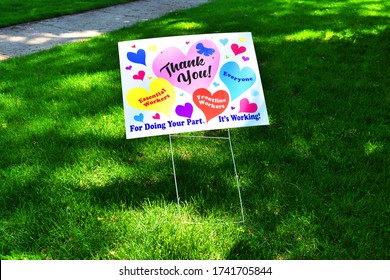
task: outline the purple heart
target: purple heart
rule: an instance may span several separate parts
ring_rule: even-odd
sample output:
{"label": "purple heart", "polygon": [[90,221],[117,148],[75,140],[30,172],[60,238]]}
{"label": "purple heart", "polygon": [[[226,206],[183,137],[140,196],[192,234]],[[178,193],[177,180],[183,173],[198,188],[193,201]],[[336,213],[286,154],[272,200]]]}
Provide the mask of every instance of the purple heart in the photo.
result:
{"label": "purple heart", "polygon": [[176,114],[179,116],[185,117],[187,118],[191,118],[193,111],[193,107],[191,103],[185,103],[185,105],[178,105],[175,110]]}
{"label": "purple heart", "polygon": [[242,58],[245,62],[249,60],[251,58],[243,56]]}

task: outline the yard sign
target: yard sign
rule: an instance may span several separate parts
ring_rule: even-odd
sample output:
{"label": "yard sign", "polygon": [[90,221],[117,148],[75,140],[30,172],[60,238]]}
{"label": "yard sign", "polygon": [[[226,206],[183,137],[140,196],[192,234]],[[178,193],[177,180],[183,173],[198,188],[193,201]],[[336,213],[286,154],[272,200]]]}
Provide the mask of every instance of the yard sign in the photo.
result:
{"label": "yard sign", "polygon": [[251,33],[221,33],[158,38],[129,41],[118,43],[127,139],[177,133],[218,129],[251,126],[268,125],[269,123],[259,71]]}

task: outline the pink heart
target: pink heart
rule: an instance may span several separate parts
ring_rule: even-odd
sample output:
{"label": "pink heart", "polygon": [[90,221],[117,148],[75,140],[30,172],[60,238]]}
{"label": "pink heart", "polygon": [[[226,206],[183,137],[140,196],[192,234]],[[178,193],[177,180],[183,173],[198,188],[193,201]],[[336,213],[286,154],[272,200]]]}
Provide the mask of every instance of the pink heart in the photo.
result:
{"label": "pink heart", "polygon": [[[172,85],[181,89],[191,94],[198,88],[208,88],[218,71],[220,56],[217,46],[211,40],[202,40],[192,44],[186,56],[179,48],[173,47],[169,47],[163,50],[153,61],[153,70],[156,76],[168,80]],[[202,44],[203,48],[201,51],[198,44]]]}
{"label": "pink heart", "polygon": [[236,44],[232,44],[231,47],[232,50],[235,55],[237,55],[245,52],[246,50],[247,49],[243,46],[239,46]]}
{"label": "pink heart", "polygon": [[154,119],[159,120],[160,118],[160,117],[159,113],[157,113],[153,116],[151,117]]}
{"label": "pink heart", "polygon": [[252,113],[256,112],[258,108],[256,103],[249,103],[249,100],[247,98],[243,98],[240,102],[240,113],[244,112],[245,113]]}
{"label": "pink heart", "polygon": [[145,72],[141,70],[141,71],[138,72],[138,76],[137,74],[133,76],[133,79],[138,80],[143,80],[145,75]]}

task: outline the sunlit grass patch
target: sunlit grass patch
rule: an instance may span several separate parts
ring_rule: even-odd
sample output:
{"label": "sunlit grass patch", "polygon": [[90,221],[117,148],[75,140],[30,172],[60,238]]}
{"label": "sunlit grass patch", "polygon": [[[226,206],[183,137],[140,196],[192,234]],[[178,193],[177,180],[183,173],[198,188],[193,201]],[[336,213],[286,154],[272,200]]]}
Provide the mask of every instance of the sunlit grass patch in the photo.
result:
{"label": "sunlit grass patch", "polygon": [[368,155],[375,153],[379,153],[383,151],[384,148],[384,144],[380,142],[379,143],[375,141],[368,141],[364,146],[365,153]]}
{"label": "sunlit grass patch", "polygon": [[179,22],[170,25],[170,28],[174,29],[187,30],[194,30],[198,29],[202,27],[202,24],[195,22]]}

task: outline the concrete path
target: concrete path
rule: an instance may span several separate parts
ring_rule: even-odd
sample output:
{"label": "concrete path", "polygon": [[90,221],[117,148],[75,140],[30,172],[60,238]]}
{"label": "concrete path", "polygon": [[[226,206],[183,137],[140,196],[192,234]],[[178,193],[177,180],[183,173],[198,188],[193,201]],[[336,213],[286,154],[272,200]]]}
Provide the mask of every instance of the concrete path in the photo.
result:
{"label": "concrete path", "polygon": [[82,40],[125,27],[128,27],[138,22],[157,18],[167,13],[177,10],[191,8],[207,2],[209,0],[140,0],[128,3],[91,11],[79,14],[66,16],[35,22],[11,26],[4,28],[0,28],[0,60],[36,52],[46,49],[49,49],[57,45]]}

